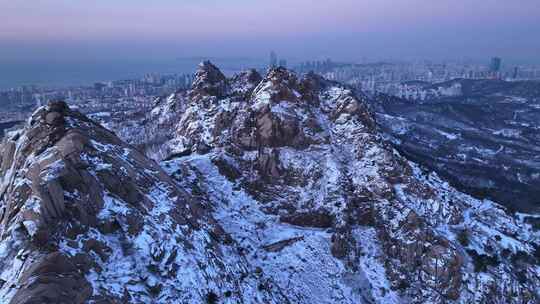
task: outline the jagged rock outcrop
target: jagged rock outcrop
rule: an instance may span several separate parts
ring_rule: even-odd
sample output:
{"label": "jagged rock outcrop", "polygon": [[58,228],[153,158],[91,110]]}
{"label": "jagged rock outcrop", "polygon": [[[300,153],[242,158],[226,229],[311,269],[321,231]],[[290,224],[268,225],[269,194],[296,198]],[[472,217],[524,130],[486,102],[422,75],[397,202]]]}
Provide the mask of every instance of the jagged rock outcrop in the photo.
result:
{"label": "jagged rock outcrop", "polygon": [[262,80],[261,75],[257,71],[252,69],[238,74],[232,77],[230,82],[232,95],[237,95],[243,98],[249,98],[253,91],[256,87]]}
{"label": "jagged rock outcrop", "polygon": [[53,102],[34,113],[23,130],[10,134],[0,146],[0,302],[18,304],[43,303],[218,303],[287,303],[287,299],[265,274],[255,272],[243,257],[235,240],[217,223],[209,212],[210,203],[194,197],[182,189],[153,161],[120,140],[112,133],[70,108],[64,102]]}
{"label": "jagged rock outcrop", "polygon": [[[239,243],[250,264],[260,267],[260,273],[269,274],[284,293],[297,303],[537,303],[540,284],[539,251],[539,233],[520,216],[515,218],[494,202],[477,200],[454,189],[436,175],[426,171],[403,157],[380,137],[365,101],[349,88],[312,74],[300,78],[283,68],[272,69],[254,88],[252,80],[240,85],[247,77],[235,77],[226,81],[230,86],[253,88],[251,94],[234,94],[233,90],[218,98],[207,99],[172,95],[167,103],[181,103],[174,115],[178,119],[170,139],[164,146],[170,157],[161,164],[184,190],[208,202],[213,214],[226,232]],[[159,104],[154,113],[162,113]],[[181,155],[174,152],[191,151]]]}
{"label": "jagged rock outcrop", "polygon": [[194,99],[206,97],[215,97],[220,98],[224,96],[227,92],[229,87],[228,82],[226,78],[218,68],[208,61],[203,61],[200,65],[195,77],[190,95]]}

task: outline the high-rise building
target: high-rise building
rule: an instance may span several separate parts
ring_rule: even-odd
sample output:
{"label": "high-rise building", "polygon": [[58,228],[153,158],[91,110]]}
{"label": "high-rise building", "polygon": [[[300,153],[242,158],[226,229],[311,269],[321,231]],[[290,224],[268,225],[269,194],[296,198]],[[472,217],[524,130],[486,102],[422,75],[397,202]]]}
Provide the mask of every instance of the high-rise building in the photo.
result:
{"label": "high-rise building", "polygon": [[279,66],[282,67],[286,68],[287,66],[287,61],[285,59],[281,59],[280,61],[279,59]]}
{"label": "high-rise building", "polygon": [[490,65],[490,70],[491,72],[496,73],[500,71],[502,61],[501,58],[497,57],[493,57],[491,60]]}
{"label": "high-rise building", "polygon": [[274,68],[277,67],[278,61],[276,53],[273,51],[271,51],[270,56],[270,68]]}

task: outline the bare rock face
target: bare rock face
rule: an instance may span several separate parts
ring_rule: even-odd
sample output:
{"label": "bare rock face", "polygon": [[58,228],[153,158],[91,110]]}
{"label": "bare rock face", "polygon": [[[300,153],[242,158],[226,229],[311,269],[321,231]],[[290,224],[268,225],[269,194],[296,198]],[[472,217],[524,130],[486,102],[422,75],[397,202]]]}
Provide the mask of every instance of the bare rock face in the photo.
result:
{"label": "bare rock face", "polygon": [[[252,270],[241,255],[238,245],[207,210],[207,204],[181,189],[156,163],[120,140],[112,133],[77,112],[73,111],[63,102],[52,102],[34,112],[24,130],[9,134],[0,147],[2,152],[0,178],[0,302],[21,304],[38,303],[205,303],[209,296],[233,303],[284,303],[286,299],[267,277]],[[260,284],[269,287],[264,290],[257,289]]]}
{"label": "bare rock face", "polygon": [[227,93],[229,85],[226,78],[219,69],[210,62],[206,61],[200,64],[195,76],[192,89],[190,96],[195,99],[199,98],[203,98],[207,96],[224,97]]}
{"label": "bare rock face", "polygon": [[271,150],[267,152],[268,153],[263,152],[259,155],[257,159],[258,163],[257,162],[257,167],[259,171],[264,176],[268,178],[279,178],[281,175],[280,171],[279,154],[278,150]]}
{"label": "bare rock face", "polygon": [[283,293],[295,303],[498,303],[537,303],[540,287],[538,260],[540,236],[524,218],[509,215],[495,202],[477,200],[454,189],[439,177],[403,157],[379,134],[362,93],[312,74],[299,77],[284,68],[273,69],[254,86],[254,79],[244,74],[228,80],[235,88],[248,88],[241,94],[230,92],[207,103],[183,97],[176,100],[184,106],[175,113],[178,121],[165,150],[192,152],[170,157],[161,164],[181,189],[208,202],[208,208],[225,232],[239,244],[248,263],[256,266],[257,273],[268,274]]}
{"label": "bare rock face", "polygon": [[257,99],[261,96],[265,101],[268,97],[268,101],[275,103],[278,103],[284,101],[294,102],[299,101],[299,95],[297,91],[299,82],[295,74],[282,67],[270,69],[268,74],[262,82],[258,85],[253,94],[253,99]]}
{"label": "bare rock face", "polygon": [[67,257],[58,252],[54,252],[49,254],[34,262],[22,275],[19,282],[20,288],[16,293],[10,303],[83,303],[92,296],[92,288],[89,282],[86,281],[79,268]]}
{"label": "bare rock face", "polygon": [[255,70],[249,70],[236,75],[230,80],[231,94],[239,96],[244,99],[248,99],[251,95],[253,91],[256,87],[262,80],[261,75]]}

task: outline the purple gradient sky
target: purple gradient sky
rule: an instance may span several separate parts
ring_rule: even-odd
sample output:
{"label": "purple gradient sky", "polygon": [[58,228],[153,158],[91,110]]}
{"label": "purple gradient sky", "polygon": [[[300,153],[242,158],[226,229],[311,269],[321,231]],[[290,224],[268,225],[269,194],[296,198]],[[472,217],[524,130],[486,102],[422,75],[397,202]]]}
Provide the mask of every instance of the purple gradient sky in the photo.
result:
{"label": "purple gradient sky", "polygon": [[37,60],[123,59],[155,59],[165,57],[200,56],[236,56],[265,57],[271,48],[290,58],[318,58],[328,56],[344,60],[393,58],[398,59],[422,58],[438,59],[481,58],[497,55],[517,60],[540,61],[540,0],[325,0],[156,0],[152,1],[132,0],[95,0],[91,1],[57,0],[0,0],[0,61]]}

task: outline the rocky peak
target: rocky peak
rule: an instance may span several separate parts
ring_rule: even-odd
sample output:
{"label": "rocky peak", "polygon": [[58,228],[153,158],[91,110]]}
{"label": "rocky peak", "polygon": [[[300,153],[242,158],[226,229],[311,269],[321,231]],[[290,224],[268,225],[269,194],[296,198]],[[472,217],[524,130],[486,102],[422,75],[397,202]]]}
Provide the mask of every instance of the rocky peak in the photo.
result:
{"label": "rocky peak", "polygon": [[224,74],[214,65],[209,61],[203,61],[199,66],[194,79],[192,86],[191,94],[190,95],[194,98],[201,98],[205,96],[222,97],[227,94],[228,87],[228,83],[226,78]]}
{"label": "rocky peak", "polygon": [[115,135],[79,113],[70,109],[64,102],[53,102],[35,111],[24,130],[8,135],[0,147],[0,302],[21,304],[40,303],[166,303],[177,302],[204,303],[210,298],[228,298],[231,302],[282,303],[283,298],[269,290],[257,291],[259,285],[271,286],[272,282],[251,270],[239,253],[235,243],[208,212],[208,202],[197,200],[178,186],[156,163],[119,139]]}
{"label": "rocky peak", "polygon": [[245,71],[233,76],[230,81],[232,95],[237,95],[244,99],[248,99],[251,95],[256,86],[263,80],[261,76],[254,68],[249,70]]}
{"label": "rocky peak", "polygon": [[284,67],[277,67],[275,68],[271,68],[268,72],[265,78],[266,81],[270,81],[274,84],[284,83],[286,85],[290,87],[294,87],[296,85],[297,81],[297,77],[295,73],[291,71]]}
{"label": "rocky peak", "polygon": [[269,102],[276,103],[283,101],[298,102],[301,96],[298,92],[298,77],[292,72],[283,67],[279,67],[270,69],[267,75],[255,89],[253,93],[252,99],[255,103],[260,102],[265,103]]}
{"label": "rocky peak", "polygon": [[277,147],[290,146],[298,148],[305,147],[311,143],[327,141],[329,136],[319,114],[323,114],[332,120],[339,120],[343,123],[348,122],[373,130],[374,123],[364,101],[357,98],[352,90],[340,84],[328,81],[314,74],[309,74],[299,79],[294,72],[282,67],[269,70],[264,79],[254,70],[243,72],[226,81],[230,88],[227,94],[219,98],[213,95],[210,102],[200,102],[201,95],[183,97],[177,95],[168,100],[168,104],[182,104],[181,110],[173,114],[158,107],[151,112],[158,115],[152,118],[157,121],[177,121],[175,131],[170,134],[172,138],[164,145],[165,154],[183,154],[196,151],[204,153],[213,147],[226,145],[233,142],[246,149],[252,150],[264,147]]}
{"label": "rocky peak", "polygon": [[209,201],[223,228],[242,245],[247,261],[258,266],[261,273],[270,273],[276,283],[294,303],[489,303],[499,301],[510,303],[537,303],[540,285],[538,264],[540,235],[521,219],[507,214],[494,202],[477,200],[458,191],[436,175],[424,170],[398,153],[379,133],[363,96],[343,85],[310,73],[300,79],[286,69],[278,68],[270,71],[247,98],[216,98],[207,106],[191,102],[181,111],[169,145],[172,150],[189,151],[168,159],[163,165],[182,189]]}
{"label": "rocky peak", "polygon": [[254,69],[250,69],[248,70],[240,73],[234,76],[233,75],[233,80],[236,79],[241,79],[243,83],[248,83],[254,85],[258,85],[262,80],[262,76]]}
{"label": "rocky peak", "polygon": [[312,72],[310,72],[301,79],[299,87],[299,91],[302,95],[305,100],[316,105],[319,105],[319,99],[318,93],[325,87],[329,86],[329,82],[319,75]]}

